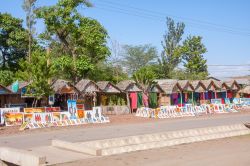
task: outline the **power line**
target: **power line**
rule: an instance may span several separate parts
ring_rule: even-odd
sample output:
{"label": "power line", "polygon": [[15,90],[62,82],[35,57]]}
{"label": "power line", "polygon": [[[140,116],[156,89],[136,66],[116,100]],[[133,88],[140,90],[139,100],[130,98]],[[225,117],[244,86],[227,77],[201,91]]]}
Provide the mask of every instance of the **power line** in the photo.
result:
{"label": "power line", "polygon": [[[240,28],[231,27],[219,24],[216,24],[214,23],[201,20],[194,19],[185,17],[182,17],[174,15],[167,13],[160,12],[146,9],[136,7],[130,6],[132,5],[123,4],[115,2],[113,2],[106,0],[101,0],[103,1],[99,1],[104,4],[105,4],[106,1],[106,5],[123,6],[127,7],[128,8],[136,10],[141,12],[148,13],[153,14],[151,13],[162,16],[163,15],[171,16],[171,17],[183,20],[187,20],[192,21],[198,23],[200,23],[214,26],[227,28],[233,30],[237,30],[241,31],[250,32],[250,29],[246,29]],[[107,4],[108,3],[110,4]]]}
{"label": "power line", "polygon": [[[103,7],[96,6],[97,9],[106,10],[104,11],[120,13],[139,17],[156,21],[161,21],[159,22],[165,21],[165,19],[162,15],[160,16],[155,14],[149,13],[151,14],[141,12],[141,11],[136,10],[126,9],[119,7],[113,6],[109,4],[101,3],[101,5],[99,5]],[[201,27],[203,29],[201,30],[217,31],[238,35],[246,36],[250,36],[250,31],[248,32],[238,31],[230,29],[223,28],[216,26],[218,27],[207,26],[203,24],[191,22],[187,22],[192,25],[190,26],[193,28],[199,29],[199,31]],[[97,6],[99,2],[100,3],[99,1],[97,4]]]}

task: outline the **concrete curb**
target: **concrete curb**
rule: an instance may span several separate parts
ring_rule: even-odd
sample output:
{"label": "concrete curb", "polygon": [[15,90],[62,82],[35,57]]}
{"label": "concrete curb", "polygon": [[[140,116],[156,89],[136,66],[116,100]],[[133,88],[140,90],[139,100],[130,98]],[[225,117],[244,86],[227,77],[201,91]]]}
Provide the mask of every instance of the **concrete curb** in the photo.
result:
{"label": "concrete curb", "polygon": [[187,143],[202,141],[223,138],[242,135],[250,134],[250,130],[246,126],[242,124],[234,124],[236,125],[220,126],[203,128],[175,131],[159,133],[142,135],[133,136],[116,138],[110,139],[82,142],[74,143],[66,142],[58,140],[52,140],[52,146],[63,148],[89,154],[98,156],[103,155],[103,156],[117,154],[127,152],[157,148],[182,144]]}
{"label": "concrete curb", "polygon": [[[0,164],[5,165],[4,162],[7,162],[13,164],[24,166],[36,166],[45,165],[46,163],[46,157],[44,156],[39,156],[27,151],[13,148],[5,147],[1,147],[0,150],[0,160],[3,162]],[[8,165],[7,163],[6,165]]]}

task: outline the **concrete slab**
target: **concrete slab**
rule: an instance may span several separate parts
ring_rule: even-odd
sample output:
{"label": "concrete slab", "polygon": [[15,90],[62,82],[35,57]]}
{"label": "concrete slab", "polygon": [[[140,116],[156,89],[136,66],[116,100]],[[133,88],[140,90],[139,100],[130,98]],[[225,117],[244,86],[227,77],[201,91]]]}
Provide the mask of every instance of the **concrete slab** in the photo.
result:
{"label": "concrete slab", "polygon": [[116,138],[112,139],[98,140],[95,141],[81,142],[74,143],[57,140],[52,141],[52,146],[73,150],[78,152],[87,153],[93,155],[110,155],[133,151],[164,147],[167,146],[177,145],[181,144],[207,140],[222,138],[241,135],[250,134],[250,130],[243,124],[237,124],[233,125],[201,128],[168,132],[151,134],[134,136]]}
{"label": "concrete slab", "polygon": [[73,151],[54,147],[52,146],[40,146],[42,147],[38,147],[30,148],[29,152],[35,153],[37,154],[46,156],[46,165],[53,165],[55,164],[66,163],[81,160],[94,157],[94,156],[89,155]]}
{"label": "concrete slab", "polygon": [[1,147],[0,150],[0,160],[13,164],[24,166],[35,166],[44,165],[46,162],[46,157],[42,155],[35,154],[25,150],[18,149],[6,147]]}

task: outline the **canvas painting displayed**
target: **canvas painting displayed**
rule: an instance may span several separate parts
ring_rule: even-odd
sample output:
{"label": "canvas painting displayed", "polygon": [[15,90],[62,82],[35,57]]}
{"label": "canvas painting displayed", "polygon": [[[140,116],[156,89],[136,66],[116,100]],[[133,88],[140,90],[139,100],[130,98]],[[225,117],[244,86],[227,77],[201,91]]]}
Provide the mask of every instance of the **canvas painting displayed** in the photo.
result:
{"label": "canvas painting displayed", "polygon": [[6,113],[4,114],[5,124],[7,126],[11,126],[22,125],[23,121],[23,113]]}
{"label": "canvas painting displayed", "polygon": [[43,107],[37,107],[33,108],[24,108],[24,112],[27,113],[38,113],[45,112],[45,108]]}
{"label": "canvas painting displayed", "polygon": [[61,113],[59,112],[53,112],[52,115],[52,121],[55,122],[62,120],[60,119],[61,117]]}
{"label": "canvas painting displayed", "polygon": [[220,99],[211,99],[211,104],[222,104],[222,100]]}
{"label": "canvas painting displayed", "polygon": [[76,100],[68,100],[67,103],[68,107],[68,111],[70,114],[70,119],[77,119],[77,111]]}
{"label": "canvas painting displayed", "polygon": [[84,111],[84,118],[91,119],[93,118],[93,111],[92,110],[90,111]]}
{"label": "canvas painting displayed", "polygon": [[45,110],[45,112],[60,112],[61,111],[60,107],[46,107]]}
{"label": "canvas painting displayed", "polygon": [[94,118],[96,118],[100,119],[102,114],[102,112],[101,107],[93,107],[93,114]]}
{"label": "canvas painting displayed", "polygon": [[61,112],[60,115],[60,119],[63,121],[69,120],[70,119],[70,115],[69,112]]}
{"label": "canvas painting displayed", "polygon": [[4,124],[4,114],[7,113],[16,113],[20,112],[20,108],[18,107],[15,107],[11,108],[0,108],[0,124]]}
{"label": "canvas painting displayed", "polygon": [[24,113],[23,116],[23,122],[32,122],[33,120],[33,114],[31,113]]}

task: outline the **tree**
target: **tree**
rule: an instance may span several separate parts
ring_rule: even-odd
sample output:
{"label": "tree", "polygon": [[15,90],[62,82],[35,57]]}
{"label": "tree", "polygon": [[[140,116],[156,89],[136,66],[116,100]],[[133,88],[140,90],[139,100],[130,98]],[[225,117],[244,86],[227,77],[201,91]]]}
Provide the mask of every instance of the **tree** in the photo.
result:
{"label": "tree", "polygon": [[206,65],[207,60],[204,59],[203,54],[207,52],[207,50],[205,46],[202,42],[202,37],[198,36],[189,36],[183,43],[182,51],[183,53],[184,66],[188,75],[192,75],[191,77],[195,79],[198,78],[204,79],[208,76],[207,63]]}
{"label": "tree", "polygon": [[172,73],[177,66],[178,66],[181,61],[181,56],[182,54],[181,49],[181,45],[180,43],[182,39],[182,37],[184,33],[185,24],[181,22],[178,22],[176,25],[175,22],[171,18],[167,18],[167,29],[168,29],[166,33],[163,37],[164,37],[164,40],[162,42],[163,49],[164,49],[161,55],[161,57],[158,61],[160,65],[160,71],[161,77],[166,78],[171,78],[171,71]]}
{"label": "tree", "polygon": [[14,79],[14,73],[12,71],[6,70],[0,70],[0,84],[6,86],[11,85],[9,84],[13,83]]}
{"label": "tree", "polygon": [[18,79],[25,81],[29,81],[31,84],[28,86],[27,93],[32,93],[32,94],[36,99],[35,106],[37,102],[37,101],[44,97],[48,97],[52,92],[51,86],[49,82],[49,81],[54,74],[55,70],[54,72],[52,65],[48,63],[48,59],[50,59],[50,54],[45,53],[45,51],[37,50],[31,53],[31,60],[37,63],[29,63],[29,61],[24,59],[20,62],[20,68],[18,72],[16,74]]}
{"label": "tree", "polygon": [[24,0],[23,4],[23,8],[26,13],[26,22],[28,33],[29,38],[28,51],[28,56],[29,62],[31,61],[30,56],[31,58],[31,52],[33,37],[34,32],[35,34],[34,24],[36,23],[35,20],[35,16],[34,12],[35,8],[35,2],[38,0]]}
{"label": "tree", "polygon": [[[80,59],[82,64],[83,63],[86,65],[96,64],[97,62],[105,59],[109,54],[109,50],[106,44],[107,32],[98,21],[90,18],[84,17],[78,12],[77,7],[81,5],[88,7],[93,5],[86,0],[59,0],[57,4],[53,6],[40,8],[37,12],[37,17],[43,19],[46,26],[47,40],[51,40],[53,45],[49,46],[56,46],[58,48],[56,50],[60,50],[60,52],[54,52],[55,56],[58,56],[58,54],[64,55],[72,57],[72,61],[73,69],[71,76],[72,81],[76,83],[78,78],[77,69],[77,59]],[[89,71],[87,70],[83,70],[82,76],[86,76]],[[54,48],[52,48],[52,55]],[[62,49],[58,49],[59,46]],[[84,63],[83,60],[87,60]]]}
{"label": "tree", "polygon": [[22,24],[22,20],[13,17],[9,14],[5,13],[0,13],[0,69],[7,70],[16,71],[18,68],[18,63],[20,59],[24,58],[27,54],[28,36],[27,31],[23,28]]}
{"label": "tree", "polygon": [[148,44],[144,45],[134,46],[129,45],[125,45],[123,48],[125,52],[125,56],[123,62],[129,73],[130,74],[134,73],[136,70],[140,69],[140,68],[153,63],[156,61],[157,56],[157,52],[156,48]]}
{"label": "tree", "polygon": [[133,75],[132,78],[145,89],[146,88],[151,85],[155,83],[155,81],[153,81],[157,78],[157,74],[155,72],[155,66],[153,65],[149,65],[151,66],[145,66],[136,71]]}

